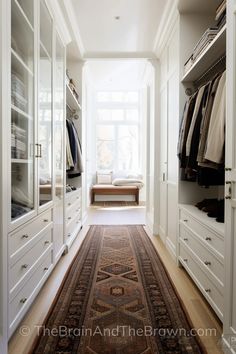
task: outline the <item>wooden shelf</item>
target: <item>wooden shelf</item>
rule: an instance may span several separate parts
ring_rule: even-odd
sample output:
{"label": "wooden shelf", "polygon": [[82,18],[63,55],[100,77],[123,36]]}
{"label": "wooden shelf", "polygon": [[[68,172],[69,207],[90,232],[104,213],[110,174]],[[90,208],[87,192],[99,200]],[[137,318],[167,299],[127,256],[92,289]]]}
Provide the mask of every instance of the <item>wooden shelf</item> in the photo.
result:
{"label": "wooden shelf", "polygon": [[182,80],[182,83],[189,82],[193,82],[196,80],[208,70],[217,60],[218,59],[225,54],[226,50],[226,25],[225,25],[206,49],[199,57],[194,63],[187,73],[183,76]]}
{"label": "wooden shelf", "polygon": [[82,109],[80,104],[68,84],[66,86],[66,102],[72,110],[76,110],[77,111]]}

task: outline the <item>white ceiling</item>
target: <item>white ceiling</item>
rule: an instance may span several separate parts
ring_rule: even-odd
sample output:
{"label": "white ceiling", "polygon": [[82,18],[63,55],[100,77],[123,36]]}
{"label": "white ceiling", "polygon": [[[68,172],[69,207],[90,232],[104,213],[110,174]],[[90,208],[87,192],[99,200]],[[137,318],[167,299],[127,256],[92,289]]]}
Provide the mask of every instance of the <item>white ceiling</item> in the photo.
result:
{"label": "white ceiling", "polygon": [[95,60],[97,61],[88,61],[86,65],[87,65],[90,81],[95,89],[104,90],[127,90],[138,89],[144,86],[144,76],[145,70],[148,64],[147,60],[111,60],[101,61]]}
{"label": "white ceiling", "polygon": [[[83,57],[122,57],[128,57],[134,55],[134,57],[151,57],[153,53],[153,46],[155,38],[165,7],[167,0],[61,0],[68,13],[68,8],[70,13],[70,22],[77,34],[77,42],[79,42],[80,49]],[[120,16],[120,20],[116,20],[115,16]]]}

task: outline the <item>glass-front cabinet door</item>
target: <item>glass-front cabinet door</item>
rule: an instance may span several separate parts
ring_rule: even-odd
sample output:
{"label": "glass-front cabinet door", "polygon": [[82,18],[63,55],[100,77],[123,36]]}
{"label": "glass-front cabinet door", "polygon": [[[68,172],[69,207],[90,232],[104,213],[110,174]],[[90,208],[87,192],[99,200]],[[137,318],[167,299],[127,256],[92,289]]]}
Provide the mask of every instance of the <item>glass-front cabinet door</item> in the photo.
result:
{"label": "glass-front cabinet door", "polygon": [[53,164],[52,153],[52,111],[52,36],[53,26],[52,19],[46,6],[44,1],[40,0],[40,27],[39,74],[39,101],[38,124],[38,135],[37,154],[39,162],[38,167],[39,165],[39,206],[44,205],[52,200],[52,168]]}
{"label": "glass-front cabinet door", "polygon": [[35,66],[34,43],[35,34],[34,17],[34,1],[30,0],[12,0],[11,3],[11,222],[20,222],[20,218],[24,217],[35,209],[36,205],[35,200],[35,160],[34,156],[35,136],[35,106],[34,102],[35,98]]}
{"label": "glass-front cabinet door", "polygon": [[65,59],[65,49],[57,33],[56,35],[56,49],[55,72],[55,78],[54,82],[55,86],[54,111],[54,147],[55,151],[54,155],[55,163],[55,182],[56,188],[55,192],[56,198],[60,200],[63,199],[64,191],[64,154],[64,139],[63,135],[64,129],[64,123],[65,97],[64,99],[65,91],[64,85]]}

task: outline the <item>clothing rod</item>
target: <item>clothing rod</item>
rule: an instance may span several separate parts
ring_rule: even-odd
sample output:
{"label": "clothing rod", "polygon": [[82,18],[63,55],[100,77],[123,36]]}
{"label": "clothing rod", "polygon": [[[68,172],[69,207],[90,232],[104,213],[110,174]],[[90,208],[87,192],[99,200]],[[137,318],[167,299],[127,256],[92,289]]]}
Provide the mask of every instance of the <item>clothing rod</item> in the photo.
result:
{"label": "clothing rod", "polygon": [[200,76],[200,78],[198,78],[195,82],[195,84],[197,84],[205,78],[210,73],[221,63],[223,64],[226,58],[226,55],[225,54],[217,60],[211,67]]}

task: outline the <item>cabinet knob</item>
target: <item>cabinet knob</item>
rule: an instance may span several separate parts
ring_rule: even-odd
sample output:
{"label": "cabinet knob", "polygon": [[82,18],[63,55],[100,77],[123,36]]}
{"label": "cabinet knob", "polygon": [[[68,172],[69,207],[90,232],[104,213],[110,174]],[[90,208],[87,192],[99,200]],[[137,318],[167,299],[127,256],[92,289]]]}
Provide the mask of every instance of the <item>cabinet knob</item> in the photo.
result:
{"label": "cabinet knob", "polygon": [[20,301],[20,303],[24,304],[27,300],[27,298],[22,298]]}
{"label": "cabinet knob", "polygon": [[211,265],[211,262],[207,261],[205,261],[204,264],[208,266]]}
{"label": "cabinet knob", "polygon": [[209,289],[205,289],[205,292],[210,293],[211,291],[211,289],[207,288]]}
{"label": "cabinet knob", "polygon": [[184,241],[188,241],[188,238],[184,238]]}
{"label": "cabinet knob", "polygon": [[186,219],[182,220],[186,223],[189,221]]}
{"label": "cabinet knob", "polygon": [[50,268],[46,267],[45,266],[44,271],[46,271]]}
{"label": "cabinet knob", "polygon": [[45,222],[46,222],[50,221],[47,219],[42,220]]}
{"label": "cabinet knob", "polygon": [[28,268],[28,264],[23,264],[22,267],[24,269]]}
{"label": "cabinet knob", "polygon": [[71,217],[68,217],[68,220],[71,220]]}
{"label": "cabinet knob", "polygon": [[184,262],[188,262],[188,258],[187,260],[185,257]]}
{"label": "cabinet knob", "polygon": [[205,240],[210,241],[212,240],[211,237],[206,237]]}
{"label": "cabinet knob", "polygon": [[26,239],[30,237],[26,234],[25,234],[21,236],[23,237],[21,238],[26,238]]}
{"label": "cabinet knob", "polygon": [[68,236],[69,238],[71,235],[71,233],[69,233]]}
{"label": "cabinet knob", "polygon": [[71,206],[71,203],[68,203],[68,206]]}
{"label": "cabinet knob", "polygon": [[231,197],[232,196],[228,195],[224,198],[227,200],[231,199]]}
{"label": "cabinet knob", "polygon": [[45,245],[50,243],[48,240],[44,242],[45,244]]}

